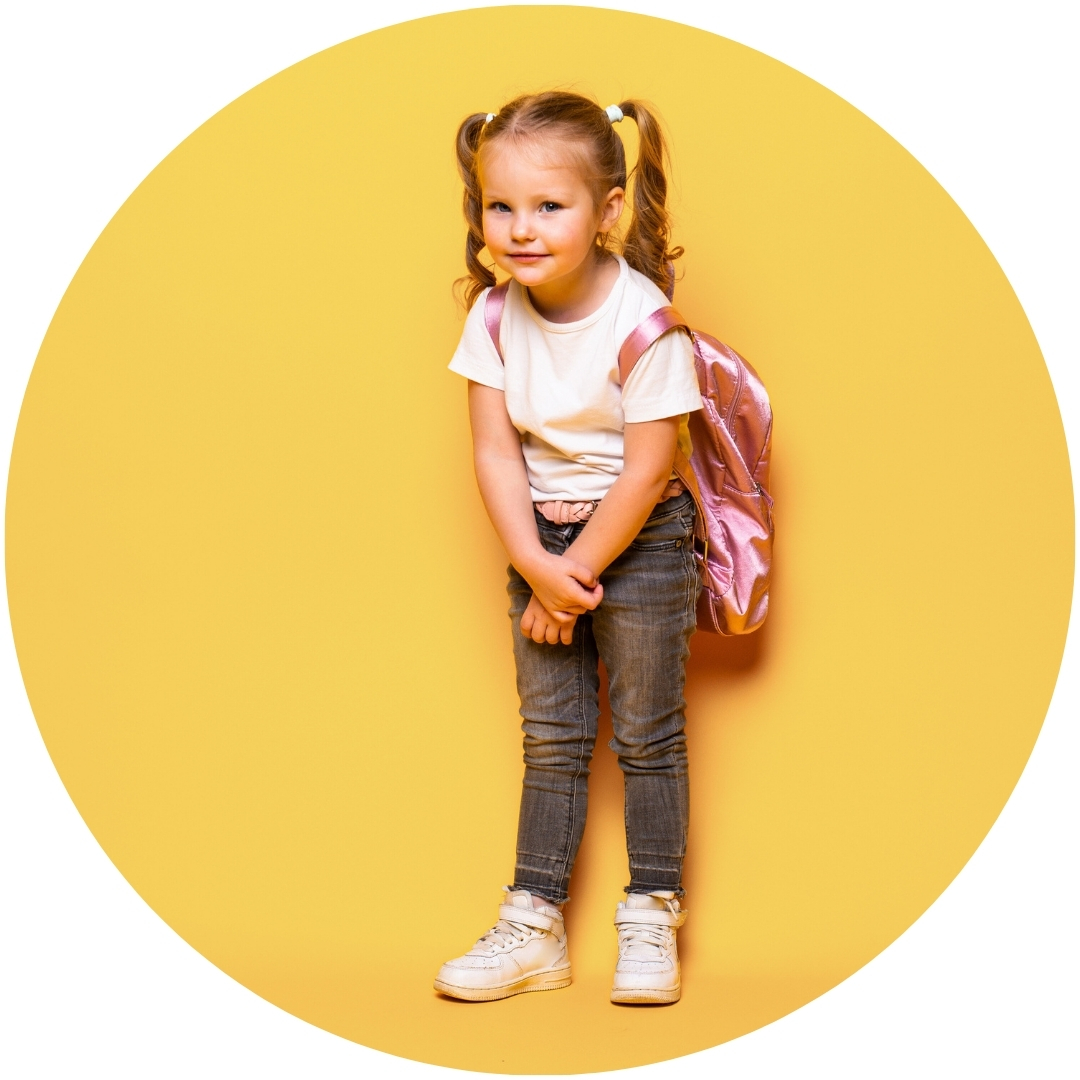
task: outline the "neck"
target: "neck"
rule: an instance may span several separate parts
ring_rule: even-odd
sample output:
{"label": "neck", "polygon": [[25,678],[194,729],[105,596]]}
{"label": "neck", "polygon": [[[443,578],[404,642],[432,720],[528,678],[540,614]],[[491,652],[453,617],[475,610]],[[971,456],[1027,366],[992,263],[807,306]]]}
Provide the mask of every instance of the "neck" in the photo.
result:
{"label": "neck", "polygon": [[549,322],[562,323],[574,322],[589,316],[604,303],[618,277],[619,264],[613,256],[598,251],[595,255],[586,259],[572,272],[556,280],[528,289],[529,298],[536,312]]}

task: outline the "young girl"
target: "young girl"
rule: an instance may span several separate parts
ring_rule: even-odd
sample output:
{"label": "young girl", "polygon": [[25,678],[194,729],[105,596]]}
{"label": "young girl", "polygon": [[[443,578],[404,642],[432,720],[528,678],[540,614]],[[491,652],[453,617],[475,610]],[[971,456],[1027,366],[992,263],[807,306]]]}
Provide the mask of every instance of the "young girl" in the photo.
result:
{"label": "young girl", "polygon": [[[679,249],[669,250],[664,141],[656,118],[636,100],[607,108],[571,92],[551,92],[519,97],[494,114],[473,114],[458,129],[458,159],[465,190],[468,319],[450,368],[467,379],[477,482],[489,516],[511,559],[508,588],[524,739],[525,770],[518,828],[516,871],[495,925],[468,953],[443,965],[434,987],[456,998],[487,1000],[566,986],[572,981],[561,910],[585,824],[588,768],[598,728],[598,658],[607,668],[616,754],[625,779],[625,822],[631,881],[616,912],[619,954],[611,997],[616,1002],[674,1002],[681,994],[675,931],[683,922],[681,874],[689,819],[683,687],[699,584],[693,552],[694,503],[671,469],[678,445],[689,458],[687,414],[701,407],[690,342],[682,332],[667,333],[647,350],[620,386],[618,355],[623,341],[649,314],[666,305]],[[641,136],[631,220],[618,255],[612,233],[622,214],[628,177],[623,145],[613,126],[625,117],[635,119]],[[485,246],[498,269],[511,278],[497,331],[486,303],[496,275],[479,257]]]}

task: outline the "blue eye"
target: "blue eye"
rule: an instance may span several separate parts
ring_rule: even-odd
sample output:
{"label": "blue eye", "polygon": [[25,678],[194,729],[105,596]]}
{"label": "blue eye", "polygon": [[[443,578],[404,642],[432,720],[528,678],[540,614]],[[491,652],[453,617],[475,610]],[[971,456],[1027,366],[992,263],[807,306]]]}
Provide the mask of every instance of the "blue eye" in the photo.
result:
{"label": "blue eye", "polygon": [[561,208],[559,204],[553,201],[548,201],[542,204],[542,210],[546,212],[553,212],[558,210]]}
{"label": "blue eye", "polygon": [[510,208],[507,204],[500,202],[493,202],[488,208],[500,213],[506,213],[510,212]]}

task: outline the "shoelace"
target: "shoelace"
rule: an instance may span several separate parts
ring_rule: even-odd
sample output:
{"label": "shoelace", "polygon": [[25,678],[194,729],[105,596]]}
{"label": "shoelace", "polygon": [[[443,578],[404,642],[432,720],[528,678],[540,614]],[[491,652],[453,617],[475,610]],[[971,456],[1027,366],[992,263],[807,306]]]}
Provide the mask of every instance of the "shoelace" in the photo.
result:
{"label": "shoelace", "polygon": [[479,949],[483,947],[490,951],[504,950],[521,944],[540,933],[535,928],[514,922],[500,919],[493,928],[486,933],[478,940],[474,949]]}
{"label": "shoelace", "polygon": [[646,924],[627,924],[619,928],[618,933],[619,954],[621,958],[646,961],[662,961],[671,950],[673,939],[671,927]]}

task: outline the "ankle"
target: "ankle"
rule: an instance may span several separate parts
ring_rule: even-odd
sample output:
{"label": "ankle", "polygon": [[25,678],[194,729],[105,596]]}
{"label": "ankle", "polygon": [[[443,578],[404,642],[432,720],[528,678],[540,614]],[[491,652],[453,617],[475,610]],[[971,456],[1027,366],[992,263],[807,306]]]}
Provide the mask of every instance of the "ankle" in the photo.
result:
{"label": "ankle", "polygon": [[653,890],[647,892],[628,889],[624,906],[639,909],[667,910],[673,907],[676,911],[682,907],[676,892],[672,890]]}
{"label": "ankle", "polygon": [[532,904],[534,909],[540,911],[554,911],[561,914],[564,904],[556,904],[543,897],[530,893]]}
{"label": "ankle", "polygon": [[524,894],[528,896],[530,904],[534,910],[561,915],[564,904],[560,903],[555,903],[525,887],[504,887],[509,901],[511,896]]}

